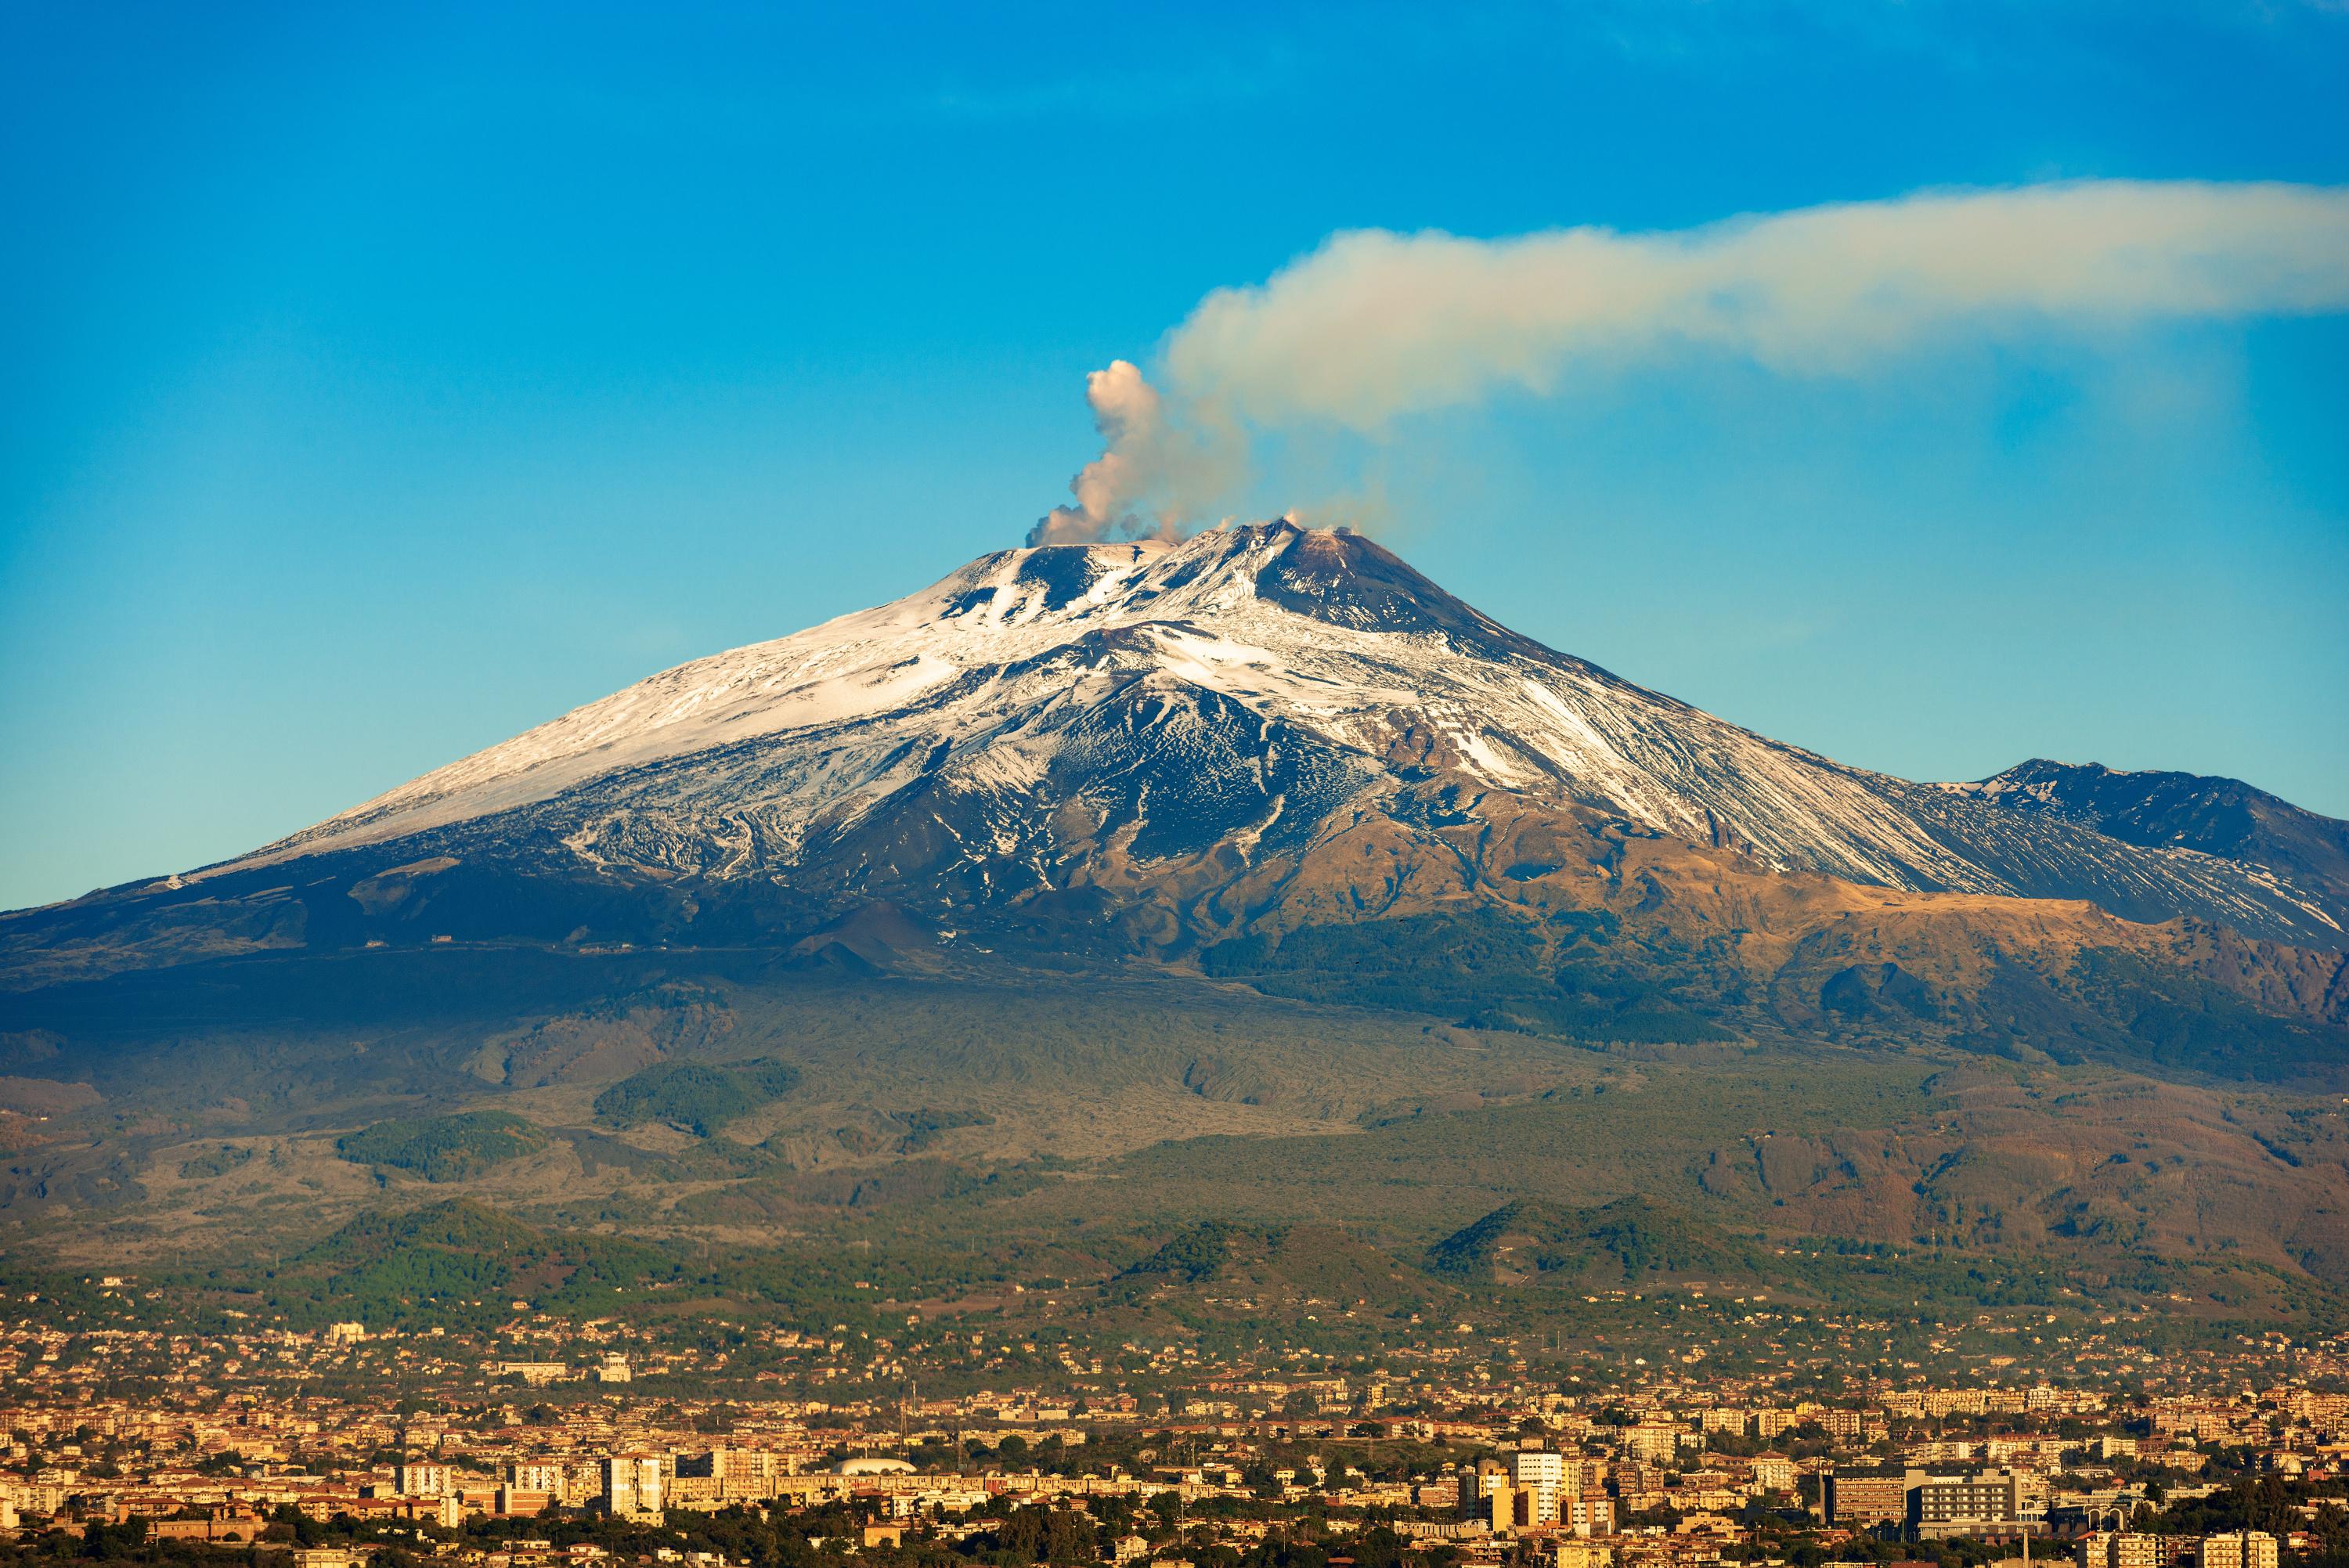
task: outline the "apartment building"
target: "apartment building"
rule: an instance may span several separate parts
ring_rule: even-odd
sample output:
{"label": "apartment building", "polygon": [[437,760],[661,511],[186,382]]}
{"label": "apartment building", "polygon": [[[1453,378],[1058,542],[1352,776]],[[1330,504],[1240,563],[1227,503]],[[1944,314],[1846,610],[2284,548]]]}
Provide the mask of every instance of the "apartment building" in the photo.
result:
{"label": "apartment building", "polygon": [[2274,1536],[2265,1532],[2234,1532],[2203,1537],[2198,1552],[2199,1568],[2276,1568],[2279,1561],[2279,1543]]}
{"label": "apartment building", "polygon": [[1905,1523],[1908,1511],[1908,1482],[1900,1474],[1833,1474],[1826,1477],[1826,1496],[1828,1522],[1837,1527],[1860,1530],[1881,1524]]}
{"label": "apartment building", "polygon": [[2082,1538],[2075,1549],[2080,1568],[2165,1568],[2167,1560],[2164,1542],[2161,1536],[2130,1532],[2095,1532]]}
{"label": "apartment building", "polygon": [[611,1514],[621,1515],[661,1512],[663,1506],[663,1467],[659,1458],[647,1455],[621,1455],[599,1460],[601,1484],[600,1500]]}
{"label": "apartment building", "polygon": [[2012,1529],[2020,1523],[2023,1499],[2021,1478],[2013,1470],[1940,1475],[1914,1470],[1905,1472],[1908,1527],[1919,1539],[1998,1532],[2001,1526]]}

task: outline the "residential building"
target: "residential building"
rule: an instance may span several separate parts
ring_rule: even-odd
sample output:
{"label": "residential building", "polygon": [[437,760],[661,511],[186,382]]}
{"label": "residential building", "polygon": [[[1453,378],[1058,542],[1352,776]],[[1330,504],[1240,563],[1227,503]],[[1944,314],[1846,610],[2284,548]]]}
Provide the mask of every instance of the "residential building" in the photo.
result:
{"label": "residential building", "polygon": [[2274,1535],[2262,1532],[2234,1532],[2203,1537],[2198,1553],[2199,1568],[2277,1568],[2280,1546]]}
{"label": "residential building", "polygon": [[1904,1523],[1908,1513],[1908,1481],[1901,1474],[1835,1474],[1826,1477],[1826,1496],[1828,1522],[1841,1528],[1863,1530],[1874,1525]]}
{"label": "residential building", "polygon": [[1911,1470],[1904,1476],[1908,1495],[1907,1522],[1911,1532],[1921,1539],[1951,1535],[1983,1533],[1986,1527],[2020,1525],[2022,1495],[2019,1475],[2012,1469],[1968,1474],[1936,1475]]}
{"label": "residential building", "polygon": [[609,1512],[616,1514],[657,1513],[662,1510],[662,1462],[657,1457],[647,1455],[626,1455],[605,1458],[599,1464],[602,1486],[599,1497]]}
{"label": "residential building", "polygon": [[2161,1536],[2128,1532],[2095,1532],[2082,1538],[2075,1549],[2081,1568],[2165,1568],[2167,1559]]}

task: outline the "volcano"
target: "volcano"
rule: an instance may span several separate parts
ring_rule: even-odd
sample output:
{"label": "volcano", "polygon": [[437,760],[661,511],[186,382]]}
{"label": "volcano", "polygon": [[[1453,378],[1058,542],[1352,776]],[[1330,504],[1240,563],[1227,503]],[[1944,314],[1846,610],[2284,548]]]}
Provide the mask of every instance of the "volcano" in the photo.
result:
{"label": "volcano", "polygon": [[[1767,738],[1509,631],[1362,536],[1272,522],[1161,542],[1047,547],[989,553],[897,602],[668,670],[238,859],[0,918],[0,1086],[119,1130],[127,1105],[212,1106],[206,1126],[295,1137],[410,1109],[532,1118],[432,1134],[483,1145],[443,1170],[545,1170],[566,1193],[612,1161],[675,1160],[610,1119],[692,1091],[667,1125],[755,1171],[894,1170],[907,1160],[1128,1149],[1221,1130],[1350,1130],[1423,1092],[1494,1094],[1557,1071],[1557,1052],[1780,1052],[2003,1062],[2020,1072],[2102,1068],[2180,1083],[2264,1083],[2336,1092],[2349,1076],[2349,829],[2235,781],[2033,760],[1975,783],[1909,782]],[[125,1144],[112,1132],[19,1164],[13,1202],[102,1203],[151,1186],[180,1124]],[[2230,1130],[2230,1191],[2305,1186],[2316,1166]],[[2052,1205],[2110,1152],[2099,1145],[2071,1177],[2023,1183]],[[2349,1212],[2331,1188],[2280,1209]],[[1885,1191],[1925,1190],[1904,1166]]]}
{"label": "volcano", "polygon": [[[1568,809],[1634,831],[1735,851],[1759,868],[1910,892],[2085,901],[2135,922],[2204,919],[2252,937],[2338,947],[2349,913],[2349,830],[2230,781],[2094,771],[2095,791],[2064,788],[2062,766],[2037,761],[1977,784],[1915,784],[1768,739],[1513,633],[1460,602],[1366,537],[1275,523],[1207,532],[1182,542],[1048,547],[988,554],[899,602],[668,670],[227,864],[108,895],[117,903],[216,892],[299,862],[394,873],[407,891],[357,894],[358,929],[383,937],[431,908],[426,879],[465,865],[619,887],[766,891],[798,918],[881,897],[957,917],[1081,888],[1159,907],[1180,930],[1174,947],[1213,940],[1281,890],[1284,869],[1372,820],[1409,838],[1427,825],[1433,784],[1459,812]],[[2244,823],[2227,834],[2148,831],[2141,820],[2199,787],[2230,794]],[[1467,875],[1462,894],[1508,899],[1507,885]]]}

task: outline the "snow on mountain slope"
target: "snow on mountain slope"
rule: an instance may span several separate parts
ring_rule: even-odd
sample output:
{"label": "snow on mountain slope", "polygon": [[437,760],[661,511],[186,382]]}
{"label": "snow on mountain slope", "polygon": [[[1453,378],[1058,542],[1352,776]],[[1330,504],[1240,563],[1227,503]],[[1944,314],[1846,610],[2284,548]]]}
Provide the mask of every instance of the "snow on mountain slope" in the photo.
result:
{"label": "snow on mountain slope", "polygon": [[895,813],[916,812],[960,842],[960,861],[990,887],[1006,866],[1049,882],[1061,833],[1044,820],[1053,801],[1092,798],[1135,856],[1229,841],[1243,857],[1269,835],[1304,833],[1336,809],[1433,769],[1537,800],[1574,802],[1678,838],[1734,845],[1768,865],[1909,889],[2094,898],[2138,919],[2203,913],[2261,934],[2338,936],[2335,912],[2271,870],[2185,849],[2127,844],[2067,817],[2002,810],[1992,799],[1845,767],[1765,738],[1514,634],[1465,605],[1366,539],[1275,523],[1205,533],[1181,542],[1050,547],[991,553],[901,601],[675,668],[437,771],[255,853],[238,866],[463,827],[469,839],[550,832],[585,863],[712,876],[786,875],[810,853]]}

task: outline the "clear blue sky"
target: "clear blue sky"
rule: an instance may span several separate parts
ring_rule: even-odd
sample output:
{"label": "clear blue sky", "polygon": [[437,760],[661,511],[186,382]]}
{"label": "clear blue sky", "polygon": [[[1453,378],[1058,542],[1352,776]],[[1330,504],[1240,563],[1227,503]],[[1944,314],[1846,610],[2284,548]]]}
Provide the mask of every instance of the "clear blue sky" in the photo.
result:
{"label": "clear blue sky", "polygon": [[[1371,225],[1494,237],[1584,222],[1646,230],[1936,188],[2110,177],[2349,183],[2349,12],[2322,4],[1659,4],[1587,6],[1081,7],[504,6],[8,5],[0,32],[0,906],[40,902],[233,854],[668,665],[896,595],[1022,535],[1095,449],[1081,377],[1117,355],[1143,360],[1208,289],[1259,281],[1335,231]],[[1273,511],[1334,464],[1379,494],[1381,534],[1435,578],[1520,629],[1769,734],[1910,777],[1975,778],[2031,755],[2234,774],[2331,814],[2349,815],[2349,320],[2325,315],[1920,353],[1857,379],[1793,382],[1722,356],[1411,419],[1368,457],[1277,443],[1249,498]]]}

